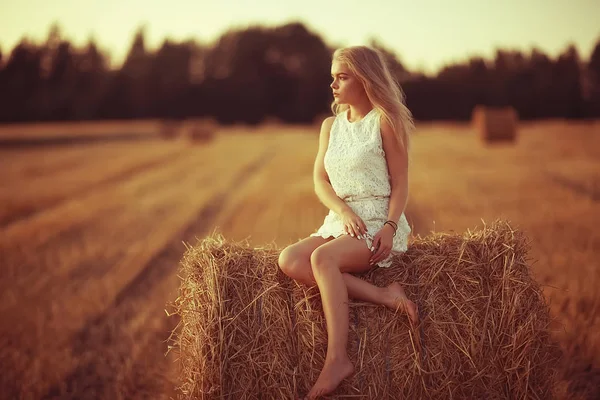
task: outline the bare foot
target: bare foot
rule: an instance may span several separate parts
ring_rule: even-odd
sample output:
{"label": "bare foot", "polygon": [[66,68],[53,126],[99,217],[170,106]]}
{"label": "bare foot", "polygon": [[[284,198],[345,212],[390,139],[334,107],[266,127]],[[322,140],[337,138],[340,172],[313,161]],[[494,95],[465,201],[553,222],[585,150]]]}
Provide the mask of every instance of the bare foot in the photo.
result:
{"label": "bare foot", "polygon": [[404,290],[398,282],[394,282],[386,287],[386,295],[387,299],[385,305],[395,311],[401,309],[405,311],[409,317],[412,325],[415,326],[418,322],[418,309],[415,303],[408,299]]}
{"label": "bare foot", "polygon": [[344,379],[351,375],[354,371],[354,367],[349,358],[346,355],[343,359],[335,360],[330,362],[326,360],[323,368],[316,382],[308,394],[304,399],[312,400],[329,393],[333,392]]}

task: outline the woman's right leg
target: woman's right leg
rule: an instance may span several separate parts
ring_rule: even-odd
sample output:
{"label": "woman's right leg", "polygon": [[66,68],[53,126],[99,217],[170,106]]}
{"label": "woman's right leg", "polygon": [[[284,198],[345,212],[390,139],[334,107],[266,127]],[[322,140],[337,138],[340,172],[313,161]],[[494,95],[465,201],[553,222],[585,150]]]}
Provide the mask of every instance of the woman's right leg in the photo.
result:
{"label": "woman's right leg", "polygon": [[[299,282],[307,285],[311,287],[317,285],[313,275],[310,258],[313,251],[320,246],[332,240],[332,237],[326,239],[321,237],[308,237],[283,249],[279,256],[278,264],[281,269],[286,275]],[[348,290],[349,297],[358,300],[369,302],[374,304],[383,305],[395,310],[399,308],[403,310],[404,302],[407,296],[399,283],[393,283],[387,287],[383,288],[374,285],[349,273],[343,273],[343,278]]]}

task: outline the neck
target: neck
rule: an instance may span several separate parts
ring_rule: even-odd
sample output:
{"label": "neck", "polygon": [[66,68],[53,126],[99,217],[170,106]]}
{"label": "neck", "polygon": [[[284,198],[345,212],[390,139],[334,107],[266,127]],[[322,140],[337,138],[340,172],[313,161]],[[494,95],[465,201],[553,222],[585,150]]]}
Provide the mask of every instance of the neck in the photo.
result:
{"label": "neck", "polygon": [[349,104],[349,114],[348,116],[350,121],[354,121],[359,120],[365,117],[373,108],[372,104],[366,98],[365,101],[360,104]]}

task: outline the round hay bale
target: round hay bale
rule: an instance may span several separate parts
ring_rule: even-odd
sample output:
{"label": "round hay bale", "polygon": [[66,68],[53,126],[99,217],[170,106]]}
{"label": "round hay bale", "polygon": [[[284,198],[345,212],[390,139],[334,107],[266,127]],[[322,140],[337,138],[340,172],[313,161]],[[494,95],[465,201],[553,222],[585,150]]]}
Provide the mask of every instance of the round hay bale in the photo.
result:
{"label": "round hay bale", "polygon": [[473,111],[472,116],[472,125],[481,138],[484,143],[489,144],[504,142],[512,143],[516,140],[518,121],[518,116],[516,110],[511,107],[501,107],[497,108],[482,106],[476,106]]}
{"label": "round hay bale", "polygon": [[202,118],[198,119],[189,119],[186,123],[185,136],[191,141],[195,143],[203,143],[212,141],[214,139],[218,125],[214,119],[210,118]]}
{"label": "round hay bale", "polygon": [[189,129],[188,137],[194,142],[199,142],[201,143],[208,142],[214,139],[215,133],[213,129],[209,127],[200,125],[195,125]]}
{"label": "round hay bale", "polygon": [[160,136],[165,139],[172,140],[170,139],[175,139],[180,136],[182,123],[180,121],[170,120],[162,120],[160,127]]}
{"label": "round hay bale", "polygon": [[[395,268],[371,270],[362,277],[382,287],[396,280],[403,284],[407,293],[420,306],[421,322],[416,330],[411,329],[406,315],[395,313],[384,307],[352,301],[350,308],[349,355],[355,366],[355,373],[340,385],[333,395],[383,399],[450,398],[551,398],[554,390],[559,353],[549,334],[549,310],[539,286],[531,276],[527,263],[528,244],[523,234],[511,228],[507,222],[495,221],[492,225],[460,235],[437,233],[415,238],[408,251],[395,257]],[[326,354],[326,326],[318,290],[298,285],[280,272],[277,263],[279,250],[273,247],[251,248],[246,243],[231,243],[214,233],[189,249],[182,260],[180,294],[174,306],[181,320],[173,335],[174,347],[178,349],[182,370],[180,390],[189,398],[200,399],[226,398],[255,399],[264,398],[275,399],[294,398],[306,394],[318,376]]]}

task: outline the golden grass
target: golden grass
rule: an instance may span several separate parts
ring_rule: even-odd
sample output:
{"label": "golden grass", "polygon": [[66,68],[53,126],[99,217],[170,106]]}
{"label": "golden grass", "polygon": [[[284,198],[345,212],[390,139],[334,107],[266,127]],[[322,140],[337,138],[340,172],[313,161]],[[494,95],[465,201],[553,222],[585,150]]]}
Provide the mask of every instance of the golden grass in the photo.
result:
{"label": "golden grass", "polygon": [[[354,304],[351,311],[350,356],[356,367],[355,374],[343,382],[335,394],[342,396],[360,395],[369,398],[550,398],[555,380],[557,354],[550,341],[548,308],[539,286],[529,275],[526,239],[506,223],[498,221],[490,226],[462,235],[435,234],[414,240],[407,253],[395,258],[395,268],[373,270],[363,277],[382,287],[398,280],[407,286],[409,294],[420,306],[422,317],[420,330],[409,329],[406,316],[368,304]],[[295,398],[307,392],[318,376],[325,359],[327,336],[318,289],[297,286],[277,268],[278,249],[269,247],[253,248],[246,243],[228,242],[221,234],[213,234],[187,250],[181,264],[180,294],[174,306],[181,319],[174,342],[178,348],[182,367],[182,392],[186,398],[202,399],[223,398]]]}
{"label": "golden grass", "polygon": [[117,136],[124,133],[136,135],[141,137],[158,135],[161,128],[161,120],[106,120],[102,121],[58,122],[19,123],[0,125],[0,139],[16,138],[25,139],[50,138],[57,136],[75,136],[82,137],[99,135],[108,136]]}
{"label": "golden grass", "polygon": [[[36,213],[0,228],[0,261],[3,273],[0,282],[0,336],[4,374],[0,378],[1,392],[10,397],[41,398],[49,386],[64,387],[54,397],[70,392],[75,397],[94,391],[98,398],[169,398],[160,388],[144,392],[134,385],[142,381],[159,381],[156,370],[177,374],[163,354],[167,346],[159,340],[165,327],[164,305],[177,288],[177,254],[159,270],[172,274],[163,279],[132,292],[127,286],[146,269],[148,261],[166,247],[181,243],[178,234],[205,207],[229,240],[247,238],[255,246],[274,240],[281,247],[306,236],[321,223],[326,211],[313,194],[311,175],[318,137],[318,127],[236,127],[228,128],[207,146],[186,146],[185,141],[141,141],[131,144],[106,144],[0,149],[0,168],[4,172],[0,187],[10,201],[11,191],[24,204],[38,205]],[[564,357],[561,373],[565,399],[600,397],[600,296],[596,293],[599,283],[600,237],[596,227],[600,214],[597,197],[600,166],[600,122],[553,121],[519,124],[519,143],[487,148],[472,128],[462,123],[419,124],[413,147],[409,216],[416,233],[464,231],[501,216],[531,239],[532,275],[540,282],[554,319],[553,338],[559,342]],[[50,135],[59,132],[87,134],[82,125],[51,124],[45,126],[20,126],[30,135]],[[158,125],[146,122],[135,124],[117,122],[87,127],[102,134],[109,126],[115,134],[135,128],[143,135],[148,126],[158,132]],[[106,320],[79,345],[79,332],[104,314]],[[174,155],[170,162],[142,169],[136,168],[163,155]],[[78,169],[87,170],[92,183],[81,182],[82,192],[77,192]],[[255,170],[243,172],[246,165],[264,157],[265,164]],[[216,208],[211,203],[218,191],[227,191]],[[0,129],[7,134],[21,133],[11,126]],[[50,203],[37,200],[41,193],[54,199]],[[31,190],[21,185],[34,178]],[[112,161],[126,169],[111,169]],[[83,354],[75,353],[72,346],[80,346]],[[130,150],[131,163],[124,160]],[[113,174],[103,178],[102,171]]]}
{"label": "golden grass", "polygon": [[268,165],[252,174],[243,185],[230,192],[226,203],[216,218],[214,224],[231,240],[242,240],[247,239],[256,244],[262,244],[274,242],[283,243],[290,243],[310,234],[322,220],[326,210],[314,194],[312,180],[312,169],[317,148],[316,137],[312,134],[307,134],[286,129],[285,135],[273,136],[268,134],[261,138],[262,145],[270,147]]}
{"label": "golden grass", "polygon": [[[146,267],[175,240],[188,225],[196,219],[204,208],[212,207],[215,196],[230,189],[243,172],[244,166],[257,162],[265,148],[255,144],[254,138],[234,136],[215,141],[211,147],[189,147],[182,155],[157,168],[151,168],[105,186],[97,185],[77,196],[67,196],[65,200],[26,219],[17,221],[0,230],[0,252],[2,256],[3,278],[0,282],[2,297],[0,312],[3,316],[0,338],[12,344],[3,348],[1,356],[11,367],[0,380],[4,392],[12,393],[5,385],[17,386],[21,396],[41,397],[54,385],[66,380],[72,372],[96,359],[93,371],[104,371],[105,387],[113,390],[118,374],[127,374],[150,353],[165,354],[156,338],[167,326],[163,309],[170,293],[175,287],[175,259],[172,266],[164,265],[160,268],[168,278],[153,283],[147,294],[130,293],[127,288],[143,275]],[[111,325],[101,327],[111,332],[108,338],[94,332],[87,349],[78,353],[71,348],[78,339],[78,332],[89,330],[96,318],[103,318],[104,313]],[[113,343],[106,355],[103,351],[104,342],[111,343],[113,338],[121,338],[122,343]],[[93,376],[81,378],[77,385],[84,385],[85,379],[98,379]],[[221,155],[226,152],[235,159],[236,164]],[[131,364],[114,365],[117,358]],[[56,395],[74,389],[67,385]],[[141,365],[147,373],[155,367]],[[68,187],[55,186],[56,193]],[[53,186],[51,179],[46,182],[48,188]]]}
{"label": "golden grass", "polygon": [[[118,181],[164,164],[170,164],[172,160],[185,153],[187,147],[183,144],[143,141],[128,143],[113,143],[77,146],[77,150],[58,147],[20,151],[20,158],[10,157],[0,163],[6,166],[7,178],[0,186],[0,225],[29,215],[51,206],[67,198],[81,194],[102,184],[110,186],[112,181]],[[49,178],[53,184],[48,184]]]}

